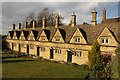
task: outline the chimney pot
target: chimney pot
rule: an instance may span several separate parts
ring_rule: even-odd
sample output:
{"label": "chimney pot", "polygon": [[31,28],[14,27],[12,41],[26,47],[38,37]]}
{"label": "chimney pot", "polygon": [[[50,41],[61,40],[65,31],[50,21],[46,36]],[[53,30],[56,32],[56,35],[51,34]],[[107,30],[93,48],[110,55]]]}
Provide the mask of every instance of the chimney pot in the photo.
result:
{"label": "chimney pot", "polygon": [[76,24],[76,17],[75,12],[73,12],[71,25],[73,28]]}
{"label": "chimney pot", "polygon": [[44,15],[43,20],[42,24],[43,22],[42,26],[42,28],[43,30],[46,26],[46,17]]}
{"label": "chimney pot", "polygon": [[55,25],[56,29],[59,25],[59,15],[57,14],[56,19],[55,23],[56,21]]}
{"label": "chimney pot", "polygon": [[97,16],[97,11],[96,13],[95,8],[92,13],[92,22],[91,20],[92,24],[92,25],[96,25],[97,23],[96,18],[97,18],[96,14]]}
{"label": "chimney pot", "polygon": [[15,30],[15,22],[13,22],[13,30]]}
{"label": "chimney pot", "polygon": [[18,30],[21,29],[21,24],[22,23],[18,22]]}
{"label": "chimney pot", "polygon": [[106,9],[104,7],[103,12],[103,20],[106,20]]}

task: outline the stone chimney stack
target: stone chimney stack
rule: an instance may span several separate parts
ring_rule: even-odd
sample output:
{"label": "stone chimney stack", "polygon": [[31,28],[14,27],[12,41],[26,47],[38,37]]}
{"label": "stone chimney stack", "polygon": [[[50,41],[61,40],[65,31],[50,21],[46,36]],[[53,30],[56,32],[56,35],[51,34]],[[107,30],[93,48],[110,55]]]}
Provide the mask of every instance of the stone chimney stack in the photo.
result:
{"label": "stone chimney stack", "polygon": [[46,26],[46,17],[44,15],[43,20],[42,24],[43,22],[42,26],[42,28],[43,30]]}
{"label": "stone chimney stack", "polygon": [[106,9],[104,7],[103,12],[103,20],[106,20]]}
{"label": "stone chimney stack", "polygon": [[92,13],[92,25],[96,25],[97,23],[96,18],[97,18],[96,14],[97,16],[97,11],[96,13],[95,8]]}
{"label": "stone chimney stack", "polygon": [[76,16],[74,12],[73,12],[71,25],[73,28],[76,24]]}
{"label": "stone chimney stack", "polygon": [[55,24],[55,28],[57,28],[59,25],[59,15],[57,13]]}
{"label": "stone chimney stack", "polygon": [[15,30],[15,22],[13,22],[13,30]]}
{"label": "stone chimney stack", "polygon": [[18,30],[21,29],[21,24],[22,23],[18,22]]}
{"label": "stone chimney stack", "polygon": [[28,23],[26,19],[25,24],[25,29],[27,29]]}
{"label": "stone chimney stack", "polygon": [[37,28],[36,27],[36,20],[34,18],[33,23],[33,29]]}

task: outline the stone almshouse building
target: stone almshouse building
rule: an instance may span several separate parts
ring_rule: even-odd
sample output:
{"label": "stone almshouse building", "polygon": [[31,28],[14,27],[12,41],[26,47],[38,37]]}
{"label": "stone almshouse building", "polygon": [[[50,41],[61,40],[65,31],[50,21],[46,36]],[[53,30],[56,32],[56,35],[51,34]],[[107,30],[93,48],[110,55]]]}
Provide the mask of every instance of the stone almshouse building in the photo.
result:
{"label": "stone almshouse building", "polygon": [[97,13],[94,8],[92,15],[92,24],[90,24],[76,25],[76,16],[74,12],[73,12],[71,25],[69,25],[59,26],[59,17],[57,14],[56,19],[55,26],[47,27],[45,18],[44,16],[42,24],[43,23],[42,27],[37,26],[35,20],[33,20],[32,27],[30,28],[28,27],[28,23],[26,20],[24,28],[21,28],[21,23],[18,23],[18,29],[15,29],[15,22],[13,25],[13,30],[8,32],[7,38],[6,40],[9,44],[9,48],[14,51],[20,52],[21,53],[25,53],[31,55],[43,57],[43,58],[52,60],[70,62],[80,64],[88,64],[88,51],[91,50],[91,46],[93,42],[97,39],[101,46],[101,50],[102,54],[108,54],[112,56],[114,56],[114,52],[117,46],[118,46],[118,42],[120,42],[120,36],[118,32],[120,30],[118,25],[120,25],[120,17],[116,18],[106,19],[106,11],[107,10],[103,9],[103,19],[101,23],[99,24],[97,24],[96,17]]}

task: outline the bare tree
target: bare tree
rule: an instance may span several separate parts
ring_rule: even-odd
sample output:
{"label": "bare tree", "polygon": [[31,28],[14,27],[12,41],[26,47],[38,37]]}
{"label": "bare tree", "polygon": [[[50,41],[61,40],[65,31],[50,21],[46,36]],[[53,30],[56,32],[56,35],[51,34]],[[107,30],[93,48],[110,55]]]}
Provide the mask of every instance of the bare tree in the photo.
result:
{"label": "bare tree", "polygon": [[[32,25],[32,21],[37,18],[37,26],[40,26],[41,28],[42,24],[42,20],[45,15],[46,19],[46,26],[54,26],[55,24],[55,20],[56,16],[58,13],[54,11],[51,11],[47,8],[42,8],[44,9],[40,11],[37,15],[37,17],[34,12],[30,13],[29,16],[26,17],[26,19],[29,23],[29,27],[30,26]],[[64,25],[62,20],[64,19],[60,14],[59,16],[59,25]]]}

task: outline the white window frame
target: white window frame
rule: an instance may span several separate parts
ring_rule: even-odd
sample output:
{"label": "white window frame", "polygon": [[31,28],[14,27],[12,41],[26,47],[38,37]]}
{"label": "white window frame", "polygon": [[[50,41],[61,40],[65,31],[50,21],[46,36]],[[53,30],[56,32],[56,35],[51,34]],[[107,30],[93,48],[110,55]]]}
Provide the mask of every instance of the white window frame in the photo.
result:
{"label": "white window frame", "polygon": [[[102,41],[102,44],[106,44],[105,43],[105,39],[104,39],[102,39],[101,43]],[[103,42],[103,40],[104,40],[104,43]]]}
{"label": "white window frame", "polygon": [[105,39],[107,40],[106,41],[108,40],[108,43],[106,42],[107,43],[105,44],[109,44],[109,39]]}
{"label": "white window frame", "polygon": [[56,42],[60,42],[60,37],[56,37]]}
{"label": "white window frame", "polygon": [[41,41],[45,41],[45,37],[41,37]]}
{"label": "white window frame", "polygon": [[78,43],[80,43],[80,38],[78,36]]}
{"label": "white window frame", "polygon": [[80,37],[76,37],[75,39],[75,43],[80,43]]}

